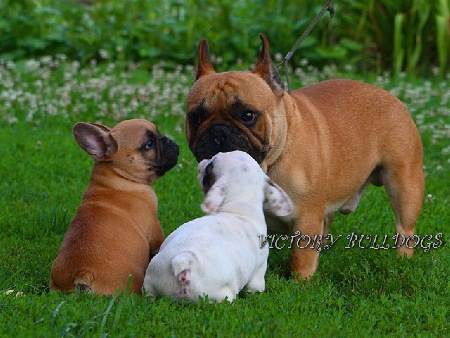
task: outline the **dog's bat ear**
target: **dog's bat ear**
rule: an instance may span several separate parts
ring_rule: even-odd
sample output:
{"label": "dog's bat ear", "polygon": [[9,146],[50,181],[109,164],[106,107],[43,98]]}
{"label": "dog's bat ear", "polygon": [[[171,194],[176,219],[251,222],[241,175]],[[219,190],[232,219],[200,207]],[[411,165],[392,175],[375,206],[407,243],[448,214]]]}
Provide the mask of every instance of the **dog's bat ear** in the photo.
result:
{"label": "dog's bat ear", "polygon": [[264,204],[264,210],[268,211],[276,216],[286,216],[293,212],[294,208],[293,204],[291,200],[287,194],[276,184],[272,180],[267,177],[265,186],[264,191],[266,200]]}
{"label": "dog's bat ear", "polygon": [[202,39],[199,44],[198,48],[197,59],[197,69],[196,80],[205,75],[216,73],[212,65],[210,60],[210,56],[208,44],[206,40]]}
{"label": "dog's bat ear", "polygon": [[118,146],[116,141],[110,136],[110,128],[100,124],[79,122],[74,125],[73,132],[74,137],[79,146],[87,152],[95,161],[104,161],[109,159],[111,155],[117,151]]}
{"label": "dog's bat ear", "polygon": [[98,127],[106,132],[108,132],[112,129],[102,124],[98,123],[88,123],[90,124]]}
{"label": "dog's bat ear", "polygon": [[284,92],[284,85],[272,60],[270,54],[269,43],[264,34],[259,34],[263,44],[260,54],[255,67],[252,72],[262,77],[272,90],[277,96],[282,96]]}
{"label": "dog's bat ear", "polygon": [[201,209],[207,214],[213,214],[217,212],[222,205],[225,199],[227,192],[227,174],[219,178],[211,187],[206,193],[205,197],[201,205]]}

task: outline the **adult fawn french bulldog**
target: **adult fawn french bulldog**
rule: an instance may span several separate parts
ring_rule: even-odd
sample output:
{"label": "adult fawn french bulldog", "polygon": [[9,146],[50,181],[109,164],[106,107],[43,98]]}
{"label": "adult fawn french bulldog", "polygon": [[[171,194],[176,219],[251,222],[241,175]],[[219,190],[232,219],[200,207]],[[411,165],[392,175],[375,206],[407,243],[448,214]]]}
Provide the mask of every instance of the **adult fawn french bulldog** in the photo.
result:
{"label": "adult fawn french bulldog", "polygon": [[157,253],[164,237],[157,215],[157,197],[150,184],[163,175],[177,163],[178,147],[173,141],[159,133],[155,125],[143,119],[134,119],[121,122],[111,129],[101,124],[80,122],[74,125],[73,132],[76,141],[95,161],[88,187],[84,194],[82,202],[66,234],[57,257],[52,266],[51,273],[50,290],[88,290],[97,294],[111,294],[120,290],[127,290],[131,275],[132,279],[129,292],[141,293],[145,272],[151,257]]}
{"label": "adult fawn french bulldog", "polygon": [[171,233],[163,243],[159,252],[150,262],[144,281],[144,289],[154,296],[171,296],[178,299],[183,298],[195,301],[204,296],[208,296],[208,300],[220,302],[226,299],[232,302],[243,288],[251,292],[262,292],[265,288],[265,275],[269,250],[268,245],[261,245],[261,238],[266,238],[267,230],[262,204],[276,215],[283,216],[290,214],[293,209],[292,202],[284,191],[271,181],[252,157],[241,150],[217,154],[210,159],[201,161],[198,167],[198,178],[205,194],[201,207],[207,215],[184,224]]}
{"label": "adult fawn french bulldog", "polygon": [[[232,71],[216,73],[210,61],[208,44],[204,39],[199,43],[196,79],[187,97],[186,133],[190,148],[198,161],[209,158],[219,152],[241,150],[250,154],[267,173],[269,177],[288,193],[295,206],[293,213],[287,218],[280,219],[266,213],[269,231],[292,234],[298,231],[307,238],[326,233],[336,210],[346,214],[354,211],[364,190],[369,183],[379,186],[384,185],[390,200],[396,219],[396,232],[405,237],[413,235],[416,221],[420,213],[424,193],[423,152],[419,133],[405,106],[395,97],[382,89],[358,81],[337,79],[318,83],[290,92],[286,91],[270,56],[268,39],[260,35],[263,46],[253,71]],[[291,271],[295,278],[309,279],[318,267],[319,251],[314,248],[304,248],[304,240],[293,249],[291,256]],[[413,256],[413,248],[398,244],[398,255]]]}

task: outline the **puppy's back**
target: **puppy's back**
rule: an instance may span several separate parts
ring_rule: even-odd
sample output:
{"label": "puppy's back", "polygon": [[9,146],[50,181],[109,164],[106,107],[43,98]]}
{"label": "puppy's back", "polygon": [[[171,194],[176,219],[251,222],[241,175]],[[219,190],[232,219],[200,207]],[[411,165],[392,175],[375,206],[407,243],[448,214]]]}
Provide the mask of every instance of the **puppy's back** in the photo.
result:
{"label": "puppy's back", "polygon": [[[210,215],[199,218],[184,224],[169,235],[161,247],[160,252],[151,260],[147,270],[144,282],[144,289],[155,297],[167,295],[177,298],[185,298],[195,301],[207,295],[210,301],[221,301],[226,298],[230,301],[234,300],[237,294],[247,283],[256,266],[266,259],[268,253],[258,247],[257,235],[251,236],[255,238],[254,246],[249,246],[247,242],[238,243],[245,231],[245,227],[242,227],[242,219],[232,214],[225,213],[220,216]],[[256,251],[257,255],[252,254]]]}
{"label": "puppy's back", "polygon": [[[88,290],[101,294],[112,294],[118,289],[126,290],[131,275],[133,280],[131,286],[131,292],[140,293],[146,268],[149,262],[150,250],[146,233],[141,227],[146,225],[151,217],[147,216],[147,222],[139,222],[128,216],[129,212],[123,213],[122,209],[131,210],[131,204],[139,205],[140,200],[135,202],[133,198],[115,197],[115,209],[103,201],[108,199],[96,197],[94,200],[85,200],[78,210],[63,240],[59,253],[52,266],[50,286],[50,290],[56,290],[67,291],[77,289]],[[163,239],[162,231],[158,247]],[[138,208],[149,209],[142,205]],[[156,220],[154,225],[159,225]],[[142,201],[142,197],[138,198]]]}

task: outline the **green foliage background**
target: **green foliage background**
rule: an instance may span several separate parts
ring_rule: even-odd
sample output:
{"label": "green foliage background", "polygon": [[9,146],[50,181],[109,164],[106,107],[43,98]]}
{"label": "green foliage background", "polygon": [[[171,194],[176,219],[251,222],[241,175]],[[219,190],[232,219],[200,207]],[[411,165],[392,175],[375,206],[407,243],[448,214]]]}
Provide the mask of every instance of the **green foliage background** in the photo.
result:
{"label": "green foliage background", "polygon": [[[285,55],[326,1],[312,0],[248,0],[134,0],[118,1],[100,0],[86,1],[64,0],[0,0],[0,58],[12,60],[41,55],[53,55],[59,53],[84,61],[94,58],[99,58],[144,60],[153,63],[157,60],[166,60],[168,64],[193,64],[196,46],[201,37],[209,39],[213,46],[213,53],[220,56],[221,64],[228,65],[238,59],[251,63],[260,44],[258,33],[265,33],[271,42],[272,52]],[[449,60],[450,0],[370,0],[366,1],[348,0],[337,0],[333,2],[337,15],[330,21],[327,14],[305,41],[293,61],[298,64],[302,58],[307,58],[316,66],[323,66],[331,61],[339,65],[354,64],[361,71],[381,71],[389,69],[398,74],[405,71],[412,75],[427,75],[432,67],[438,67],[443,75],[447,72]]]}

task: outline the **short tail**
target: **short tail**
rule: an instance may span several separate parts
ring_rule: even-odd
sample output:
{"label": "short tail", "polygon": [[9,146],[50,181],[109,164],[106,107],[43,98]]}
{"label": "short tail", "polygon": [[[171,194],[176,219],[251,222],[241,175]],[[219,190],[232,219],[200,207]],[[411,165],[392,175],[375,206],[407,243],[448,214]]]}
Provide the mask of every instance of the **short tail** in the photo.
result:
{"label": "short tail", "polygon": [[74,280],[74,284],[75,288],[84,291],[92,291],[92,290],[94,279],[92,274],[88,272],[78,272]]}
{"label": "short tail", "polygon": [[191,281],[191,270],[195,259],[195,255],[191,252],[187,251],[183,251],[175,256],[172,260],[171,266],[173,272],[176,277],[179,284],[180,288],[179,292],[180,296],[187,294],[187,287]]}

